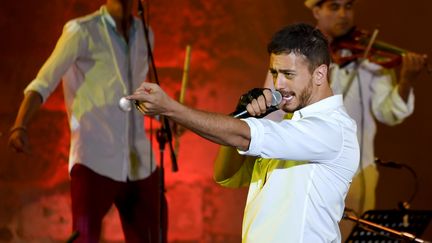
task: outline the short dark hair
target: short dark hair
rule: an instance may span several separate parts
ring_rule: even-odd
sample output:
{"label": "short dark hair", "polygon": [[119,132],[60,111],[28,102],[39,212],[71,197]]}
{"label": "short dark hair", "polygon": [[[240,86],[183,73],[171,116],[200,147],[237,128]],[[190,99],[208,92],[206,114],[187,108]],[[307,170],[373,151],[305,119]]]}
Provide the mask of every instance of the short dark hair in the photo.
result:
{"label": "short dark hair", "polygon": [[320,7],[321,7],[326,0],[321,0],[314,5]]}
{"label": "short dark hair", "polygon": [[274,34],[267,48],[269,54],[289,54],[291,53],[304,55],[309,63],[309,69],[311,72],[320,65],[324,64],[328,66],[331,60],[328,41],[324,35],[316,28],[308,24],[302,23],[291,25],[285,27]]}
{"label": "short dark hair", "polygon": [[[321,7],[322,7],[322,6],[324,3],[330,1],[328,0],[321,0],[317,2],[314,6]],[[353,3],[355,0],[350,1]]]}

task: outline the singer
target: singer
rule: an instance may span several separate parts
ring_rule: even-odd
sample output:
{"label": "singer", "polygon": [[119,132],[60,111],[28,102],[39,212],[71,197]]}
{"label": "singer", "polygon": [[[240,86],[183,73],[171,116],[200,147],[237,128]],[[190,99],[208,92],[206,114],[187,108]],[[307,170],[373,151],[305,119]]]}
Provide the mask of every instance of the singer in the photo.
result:
{"label": "singer", "polygon": [[[275,87],[282,94],[282,100],[278,107],[285,112],[294,112],[292,119],[278,122],[263,118],[252,117],[244,119],[236,119],[230,116],[202,111],[190,108],[172,99],[157,84],[143,83],[128,99],[137,100],[142,103],[146,114],[152,115],[161,114],[186,127],[201,136],[216,143],[236,148],[240,153],[251,158],[243,162],[217,161],[215,165],[215,179],[219,184],[230,187],[249,186],[249,192],[244,215],[242,238],[244,242],[260,243],[265,242],[279,243],[294,242],[340,242],[338,223],[343,215],[344,199],[359,162],[359,148],[356,136],[356,124],[346,113],[341,95],[333,95],[328,80],[330,57],[327,40],[320,31],[309,25],[303,24],[295,24],[284,28],[275,34],[268,46],[270,57],[269,71],[272,75]],[[265,113],[272,102],[272,91],[263,90],[263,94],[251,101],[245,108],[251,116],[259,116]],[[263,157],[271,160],[262,161]]]}
{"label": "singer", "polygon": [[[113,204],[118,209],[126,242],[159,242],[160,228],[159,209],[160,205],[159,198],[158,174],[154,160],[151,156],[151,148],[143,127],[143,117],[134,109],[128,112],[123,107],[121,98],[134,90],[146,79],[148,68],[147,47],[142,23],[139,19],[132,16],[134,0],[107,0],[105,5],[94,13],[68,22],[52,54],[40,70],[36,78],[28,85],[14,125],[11,129],[9,143],[12,148],[18,152],[30,152],[26,129],[32,116],[46,100],[62,79],[64,91],[66,110],[68,114],[71,132],[71,145],[69,163],[71,186],[73,229],[74,243],[83,242],[99,242],[102,220]],[[166,236],[166,214],[162,223],[163,232]]]}

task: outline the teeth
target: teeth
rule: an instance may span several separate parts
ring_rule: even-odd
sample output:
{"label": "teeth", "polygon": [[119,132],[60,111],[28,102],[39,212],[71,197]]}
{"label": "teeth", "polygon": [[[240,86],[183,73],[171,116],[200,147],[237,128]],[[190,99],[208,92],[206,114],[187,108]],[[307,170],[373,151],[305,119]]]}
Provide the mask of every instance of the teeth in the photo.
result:
{"label": "teeth", "polygon": [[285,100],[290,101],[295,97],[291,95],[287,97],[284,97]]}

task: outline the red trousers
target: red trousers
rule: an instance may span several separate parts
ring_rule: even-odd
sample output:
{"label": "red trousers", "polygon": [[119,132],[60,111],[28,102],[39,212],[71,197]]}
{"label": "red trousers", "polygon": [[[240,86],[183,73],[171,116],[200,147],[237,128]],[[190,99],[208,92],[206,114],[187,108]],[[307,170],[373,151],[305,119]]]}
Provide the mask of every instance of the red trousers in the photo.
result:
{"label": "red trousers", "polygon": [[[159,243],[161,237],[167,242],[167,206],[165,197],[163,197],[162,204],[159,203],[160,199],[159,188],[159,175],[157,169],[152,175],[145,179],[136,181],[119,182],[98,174],[81,164],[75,164],[72,169],[71,174],[71,193],[72,203],[73,231],[78,233],[78,237],[73,243],[98,243],[100,237],[102,220],[113,204],[115,205],[118,210],[126,243]],[[162,224],[160,224],[160,209],[161,205],[163,208]],[[162,227],[162,236],[160,233]]]}

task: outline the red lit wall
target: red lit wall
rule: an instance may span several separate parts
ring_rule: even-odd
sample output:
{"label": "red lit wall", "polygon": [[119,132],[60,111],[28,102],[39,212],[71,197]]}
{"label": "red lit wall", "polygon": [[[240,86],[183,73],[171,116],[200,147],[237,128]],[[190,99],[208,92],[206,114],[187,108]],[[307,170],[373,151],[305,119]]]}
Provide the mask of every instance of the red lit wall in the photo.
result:
{"label": "red lit wall", "polygon": [[[22,98],[22,91],[49,55],[67,20],[97,10],[104,1],[71,0],[67,1],[40,0],[36,1],[9,1],[2,3],[0,10],[0,141],[0,242],[62,242],[71,234],[71,219],[67,166],[69,143],[69,132],[60,88],[55,92],[35,118],[29,129],[30,138],[33,150],[31,155],[17,155],[7,148],[8,130],[12,124]],[[274,31],[287,24],[300,21],[314,23],[311,14],[303,5],[302,1],[275,0],[269,1],[251,0],[227,1],[205,0],[160,0],[146,2],[150,23],[155,33],[155,60],[161,85],[172,97],[178,97],[181,81],[185,47],[191,44],[192,54],[185,103],[198,109],[228,114],[233,110],[240,95],[251,88],[261,86],[265,76],[268,62],[266,44]],[[241,242],[241,223],[246,194],[246,190],[225,189],[215,184],[212,178],[213,161],[219,147],[187,131],[179,138],[178,173],[171,172],[171,160],[167,153],[165,157],[166,184],[169,212],[169,242]],[[419,192],[412,204],[413,209],[432,209],[432,186],[430,149],[432,134],[429,92],[432,88],[431,77],[423,73],[415,85],[416,101],[415,114],[404,123],[395,127],[380,126],[376,143],[378,156],[385,160],[391,160],[409,164],[417,173],[420,184]],[[432,54],[430,47],[432,37],[429,30],[431,2],[427,1],[410,5],[392,0],[358,1],[357,17],[360,26],[369,29],[380,27],[380,38],[411,50]],[[398,202],[408,199],[412,191],[414,181],[408,172],[380,168],[381,178],[378,190],[378,208],[388,209],[396,207]],[[112,210],[104,221],[103,242],[123,242],[122,234],[116,211]],[[383,13],[391,10],[393,14],[388,17]],[[430,229],[427,233],[432,240],[432,234]],[[158,153],[155,140],[155,153]]]}

